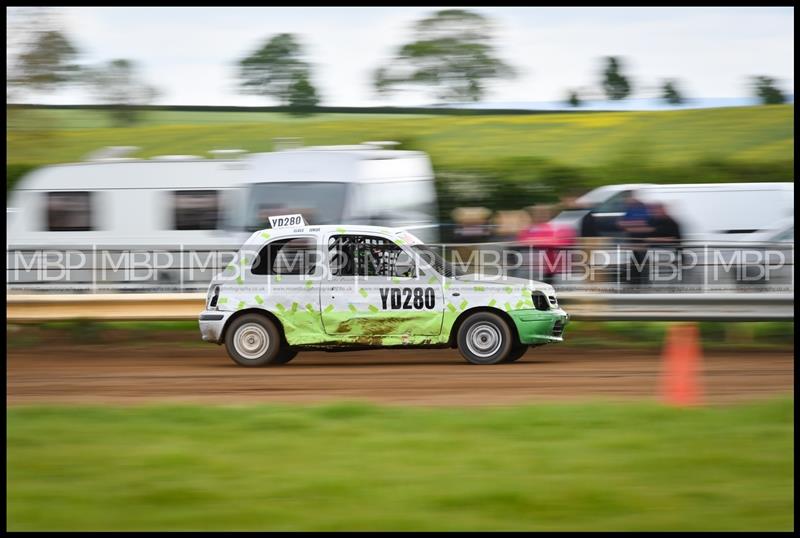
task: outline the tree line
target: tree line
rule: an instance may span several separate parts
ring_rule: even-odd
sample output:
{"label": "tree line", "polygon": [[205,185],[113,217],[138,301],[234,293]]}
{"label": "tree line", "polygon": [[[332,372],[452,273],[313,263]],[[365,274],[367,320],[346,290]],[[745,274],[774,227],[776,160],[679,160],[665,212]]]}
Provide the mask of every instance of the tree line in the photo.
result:
{"label": "tree line", "polygon": [[[398,47],[389,63],[375,69],[372,75],[372,86],[377,95],[386,97],[410,89],[425,89],[440,103],[478,102],[486,97],[488,86],[494,80],[516,78],[518,71],[499,57],[494,41],[493,24],[487,17],[467,10],[448,9],[438,11],[414,23],[412,40]],[[160,93],[156,87],[142,80],[138,65],[129,59],[115,59],[93,66],[81,65],[77,62],[80,52],[61,30],[48,25],[37,16],[30,19],[27,35],[32,37],[17,46],[18,51],[7,71],[7,103],[20,92],[31,91],[45,92],[70,84],[88,85],[101,103],[107,104],[115,125],[129,125],[137,120],[137,106],[151,103]],[[236,63],[240,93],[273,98],[293,113],[304,114],[313,112],[323,99],[313,80],[312,65],[305,60],[304,46],[295,34],[281,33],[268,38],[257,48]],[[579,107],[587,100],[602,97],[612,100],[623,100],[632,95],[635,89],[621,57],[604,57],[597,86],[589,89],[568,89],[564,101],[568,106]],[[780,104],[787,100],[773,77],[755,76],[750,81],[755,96],[764,104]],[[658,88],[660,99],[670,105],[680,105],[687,99],[677,79],[669,78],[662,81]]]}

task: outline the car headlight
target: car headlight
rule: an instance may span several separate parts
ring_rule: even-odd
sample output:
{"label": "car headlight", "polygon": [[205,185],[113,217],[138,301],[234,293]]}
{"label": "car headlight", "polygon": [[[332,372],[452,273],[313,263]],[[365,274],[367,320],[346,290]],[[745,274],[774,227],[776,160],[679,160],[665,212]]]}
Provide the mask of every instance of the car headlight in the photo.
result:
{"label": "car headlight", "polygon": [[218,285],[216,286],[210,287],[207,296],[207,303],[208,309],[216,309],[219,296],[220,287]]}

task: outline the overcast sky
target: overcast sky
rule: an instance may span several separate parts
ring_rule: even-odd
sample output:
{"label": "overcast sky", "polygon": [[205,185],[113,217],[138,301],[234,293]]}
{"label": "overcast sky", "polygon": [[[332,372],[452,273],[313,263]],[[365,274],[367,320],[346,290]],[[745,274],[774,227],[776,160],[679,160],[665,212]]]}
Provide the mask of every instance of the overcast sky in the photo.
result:
{"label": "overcast sky", "polygon": [[[127,57],[141,64],[143,78],[163,91],[158,103],[182,105],[275,105],[271,99],[237,94],[235,63],[277,32],[296,33],[306,48],[324,104],[333,106],[410,105],[431,103],[431,98],[419,92],[404,94],[389,100],[376,98],[370,82],[371,71],[390,59],[396,47],[410,38],[412,22],[435,11],[430,8],[58,8],[64,30],[81,51],[86,64]],[[636,88],[652,87],[666,77],[679,79],[688,97],[743,97],[749,95],[748,76],[765,74],[778,79],[784,92],[793,93],[793,8],[467,8],[490,17],[496,25],[497,54],[520,71],[517,79],[492,85],[486,100],[497,102],[562,100],[568,88],[597,86],[601,56],[612,55],[625,57],[625,67]],[[43,103],[91,103],[94,96],[74,88],[49,95],[31,96],[31,100]],[[13,24],[14,8],[9,8],[8,24]],[[643,91],[633,97],[648,97]]]}

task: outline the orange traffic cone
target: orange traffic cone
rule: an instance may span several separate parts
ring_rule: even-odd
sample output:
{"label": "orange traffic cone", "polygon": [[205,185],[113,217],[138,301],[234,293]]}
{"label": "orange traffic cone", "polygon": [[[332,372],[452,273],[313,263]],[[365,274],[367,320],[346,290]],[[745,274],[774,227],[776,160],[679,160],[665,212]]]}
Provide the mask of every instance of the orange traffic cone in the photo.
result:
{"label": "orange traffic cone", "polygon": [[700,347],[698,341],[698,331],[696,325],[690,323],[670,326],[667,336],[663,357],[662,387],[664,400],[667,404],[681,406],[690,406],[700,404],[701,396],[698,378],[701,356]]}

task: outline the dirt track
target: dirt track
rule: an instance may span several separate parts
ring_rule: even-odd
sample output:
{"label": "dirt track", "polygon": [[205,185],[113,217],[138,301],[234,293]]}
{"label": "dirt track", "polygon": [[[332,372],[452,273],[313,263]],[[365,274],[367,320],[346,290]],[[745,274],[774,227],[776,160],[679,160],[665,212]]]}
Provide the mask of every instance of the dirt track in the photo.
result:
{"label": "dirt track", "polygon": [[[455,350],[384,350],[338,353],[302,352],[289,365],[257,369],[239,367],[229,360],[223,347],[182,342],[159,341],[146,343],[79,345],[63,343],[7,350],[7,404],[92,403],[107,402],[125,404],[168,402],[243,403],[265,401],[288,402],[315,402],[331,400],[367,400],[376,402],[430,405],[496,405],[536,401],[606,399],[653,399],[659,397],[660,354],[637,351],[579,349],[554,346],[530,350],[518,363],[475,367],[464,362]],[[706,399],[712,403],[724,403],[793,393],[794,364],[791,352],[725,352],[705,352],[702,381]]]}

